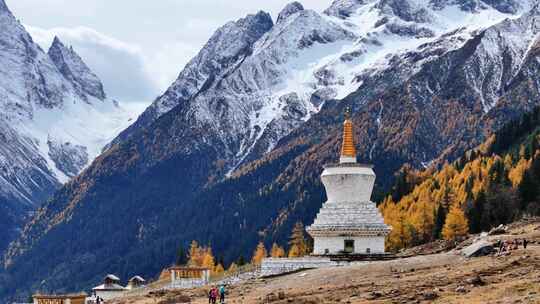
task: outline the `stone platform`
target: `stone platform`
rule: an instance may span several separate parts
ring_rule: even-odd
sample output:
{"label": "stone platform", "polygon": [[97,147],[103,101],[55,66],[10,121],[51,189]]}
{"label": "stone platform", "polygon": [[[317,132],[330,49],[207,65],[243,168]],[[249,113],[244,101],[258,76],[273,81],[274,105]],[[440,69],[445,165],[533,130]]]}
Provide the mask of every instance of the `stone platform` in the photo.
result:
{"label": "stone platform", "polygon": [[268,276],[288,273],[303,269],[311,269],[331,267],[347,266],[354,262],[360,262],[379,261],[397,259],[398,257],[393,254],[382,253],[380,254],[347,254],[325,255],[314,255],[306,257],[292,258],[265,258],[262,262],[260,269],[260,276]]}
{"label": "stone platform", "polygon": [[262,262],[260,270],[260,276],[267,276],[281,274],[296,271],[302,269],[309,269],[330,267],[334,267],[342,265],[338,262],[334,261],[327,257],[302,257],[298,258],[265,258]]}

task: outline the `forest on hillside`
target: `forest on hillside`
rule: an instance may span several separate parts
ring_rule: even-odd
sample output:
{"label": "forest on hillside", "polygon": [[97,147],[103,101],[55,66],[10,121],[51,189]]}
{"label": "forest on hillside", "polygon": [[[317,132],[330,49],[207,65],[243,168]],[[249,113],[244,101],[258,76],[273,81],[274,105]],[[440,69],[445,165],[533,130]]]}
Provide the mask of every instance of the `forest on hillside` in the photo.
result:
{"label": "forest on hillside", "polygon": [[440,170],[428,169],[422,171],[414,170],[405,165],[397,175],[395,184],[389,194],[379,205],[387,224],[391,225],[393,229],[387,240],[387,249],[393,251],[443,238],[450,240],[459,238],[469,233],[477,233],[488,230],[500,224],[505,224],[524,216],[540,215],[540,108],[536,108],[518,120],[510,122],[476,149],[471,150],[454,162],[444,164]]}

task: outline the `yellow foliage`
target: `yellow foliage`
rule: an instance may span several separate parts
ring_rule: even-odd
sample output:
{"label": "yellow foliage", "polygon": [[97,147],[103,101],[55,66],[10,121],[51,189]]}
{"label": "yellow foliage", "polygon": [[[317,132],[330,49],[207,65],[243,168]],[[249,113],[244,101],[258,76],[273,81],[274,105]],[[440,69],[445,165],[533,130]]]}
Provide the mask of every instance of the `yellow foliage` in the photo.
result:
{"label": "yellow foliage", "polygon": [[412,225],[419,236],[423,242],[427,242],[432,240],[433,230],[435,222],[435,213],[434,206],[429,198],[421,198],[416,204],[410,215],[410,220]]}
{"label": "yellow foliage", "polygon": [[190,246],[189,254],[189,258],[188,265],[193,266],[202,266],[205,252],[204,253],[204,249],[199,247],[199,245],[197,241],[193,240]]}
{"label": "yellow foliage", "polygon": [[289,251],[288,257],[292,258],[295,257],[300,257],[301,255],[301,251],[297,245],[292,245]]}
{"label": "yellow foliage", "polygon": [[[391,197],[387,197],[379,206],[386,223],[393,228],[387,239],[387,250],[395,251],[418,242],[427,242],[432,239],[434,230],[436,210],[441,206],[445,209],[462,208],[469,202],[475,199],[481,191],[486,191],[490,185],[489,175],[493,165],[501,161],[506,173],[514,186],[518,185],[522,178],[523,174],[531,165],[531,161],[521,159],[515,166],[511,157],[502,158],[496,155],[490,156],[479,155],[472,160],[464,164],[463,168],[458,169],[455,164],[446,164],[438,171],[429,176],[416,174],[422,177],[420,181],[409,194],[402,197],[398,202],[394,202]],[[460,221],[450,220],[447,229],[447,237],[466,233],[462,220],[467,220],[464,215]],[[452,217],[458,217],[455,209]],[[497,176],[491,176],[492,180],[498,178]]]}
{"label": "yellow foliage", "polygon": [[446,218],[445,224],[443,228],[442,233],[443,237],[447,240],[454,240],[460,237],[468,235],[468,222],[463,211],[458,205],[454,205],[450,210]]}
{"label": "yellow foliage", "polygon": [[280,246],[275,243],[274,243],[271,249],[271,257],[276,258],[286,257],[285,256],[285,250]]}
{"label": "yellow foliage", "polygon": [[302,223],[301,222],[297,222],[293,228],[290,238],[289,242],[290,248],[296,247],[297,252],[295,256],[304,256],[308,254],[309,254],[309,250],[308,245],[306,241],[304,231],[304,227]]}
{"label": "yellow foliage", "polygon": [[401,248],[407,247],[410,243],[412,239],[410,224],[406,221],[404,212],[401,211],[399,206],[393,202],[391,197],[388,197],[380,206],[381,211],[383,214],[385,221],[385,223],[391,226],[392,230],[387,238],[386,246],[388,251],[396,251]]}
{"label": "yellow foliage", "polygon": [[252,263],[255,265],[259,265],[261,264],[263,259],[267,257],[267,251],[265,247],[263,242],[259,242],[259,243],[253,255],[252,259]]}
{"label": "yellow foliage", "polygon": [[219,274],[224,272],[224,268],[221,264],[217,264],[219,265],[215,266],[214,271],[214,273]]}
{"label": "yellow foliage", "polygon": [[205,253],[204,256],[203,261],[201,266],[207,268],[211,270],[213,270],[215,266],[215,261],[214,257],[210,248],[208,248]]}
{"label": "yellow foliage", "polygon": [[515,189],[521,182],[525,171],[529,169],[532,162],[523,158],[519,160],[519,161],[515,167],[511,169],[508,175],[509,178],[512,183],[512,185]]}
{"label": "yellow foliage", "polygon": [[229,267],[227,271],[229,273],[234,273],[238,271],[238,265],[237,267],[236,263],[232,263]]}

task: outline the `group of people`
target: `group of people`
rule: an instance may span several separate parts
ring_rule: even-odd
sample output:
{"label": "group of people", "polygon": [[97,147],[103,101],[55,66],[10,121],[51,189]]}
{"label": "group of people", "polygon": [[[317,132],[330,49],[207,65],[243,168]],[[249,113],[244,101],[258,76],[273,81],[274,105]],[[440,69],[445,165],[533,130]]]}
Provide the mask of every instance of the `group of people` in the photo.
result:
{"label": "group of people", "polygon": [[213,304],[217,303],[217,300],[219,296],[219,302],[220,304],[224,304],[225,302],[225,298],[226,292],[225,287],[226,286],[222,285],[218,288],[215,286],[212,287],[209,291],[208,295],[209,299],[209,303]]}
{"label": "group of people", "polygon": [[104,299],[98,296],[96,296],[95,300],[95,304],[102,304],[104,303]]}
{"label": "group of people", "polygon": [[501,241],[500,239],[497,243],[499,249],[498,253],[500,254],[510,252],[510,251],[519,249],[519,245],[523,245],[523,248],[526,249],[528,244],[528,242],[525,238],[520,241],[519,239],[515,239],[513,240],[507,240]]}

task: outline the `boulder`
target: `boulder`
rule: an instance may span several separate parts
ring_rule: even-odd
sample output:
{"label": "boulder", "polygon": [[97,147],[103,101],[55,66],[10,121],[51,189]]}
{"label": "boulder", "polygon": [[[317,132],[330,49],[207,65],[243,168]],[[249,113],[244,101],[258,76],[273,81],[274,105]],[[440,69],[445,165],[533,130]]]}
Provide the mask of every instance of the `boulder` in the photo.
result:
{"label": "boulder", "polygon": [[433,291],[426,291],[428,292],[424,292],[423,295],[424,300],[434,300],[440,296],[435,292]]}
{"label": "boulder", "polygon": [[485,283],[479,275],[475,275],[475,276],[466,280],[466,283],[470,284],[474,286],[480,286],[485,285]]}
{"label": "boulder", "polygon": [[493,244],[484,240],[480,240],[468,246],[461,250],[461,254],[465,256],[466,257],[476,257],[483,256],[491,254],[494,250],[493,248]]}
{"label": "boulder", "polygon": [[488,234],[490,235],[494,235],[505,234],[507,231],[507,227],[502,224],[500,224],[500,225],[496,227],[491,229]]}
{"label": "boulder", "polygon": [[466,293],[467,291],[465,287],[466,286],[458,286],[455,291],[459,293]]}

